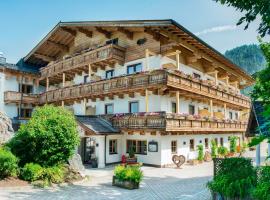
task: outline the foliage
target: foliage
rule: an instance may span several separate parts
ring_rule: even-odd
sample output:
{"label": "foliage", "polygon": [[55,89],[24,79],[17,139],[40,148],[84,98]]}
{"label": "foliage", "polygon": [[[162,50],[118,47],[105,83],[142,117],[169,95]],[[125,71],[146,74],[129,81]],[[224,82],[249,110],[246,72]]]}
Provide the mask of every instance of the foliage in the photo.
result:
{"label": "foliage", "polygon": [[260,174],[256,188],[252,191],[252,195],[255,199],[260,200],[270,200],[270,166],[265,166],[261,168]]}
{"label": "foliage", "polygon": [[37,108],[34,113],[32,117],[27,124],[21,126],[17,134],[11,140],[8,145],[16,156],[20,158],[20,166],[31,162],[39,164],[42,166],[53,166],[63,162],[66,162],[73,153],[76,146],[79,142],[79,136],[77,132],[77,125],[74,117],[72,113],[65,109],[61,107],[55,107],[50,105],[46,105],[43,107]]}
{"label": "foliage", "polygon": [[141,182],[143,177],[143,173],[140,168],[141,167],[135,166],[128,166],[126,167],[122,166],[118,165],[120,166],[115,167],[114,174],[118,180],[119,179],[121,181],[131,181],[136,183],[140,183]]}
{"label": "foliage", "polygon": [[200,161],[203,161],[204,157],[204,149],[202,144],[198,145],[197,144],[198,158],[196,158]]}
{"label": "foliage", "polygon": [[237,147],[237,139],[239,139],[235,136],[231,136],[230,139],[230,152],[232,153],[236,153]]}
{"label": "foliage", "polygon": [[237,24],[238,25],[243,24],[241,23],[246,23],[245,28],[246,29],[248,28],[249,24],[253,21],[258,17],[262,20],[261,21],[258,30],[259,33],[262,37],[268,34],[270,34],[270,14],[269,16],[270,10],[270,1],[266,0],[215,0],[213,1],[219,2],[228,6],[232,6],[236,8],[236,10],[238,10],[242,12],[246,12],[244,16],[240,18]]}
{"label": "foliage", "polygon": [[31,163],[27,163],[22,169],[20,175],[20,177],[24,180],[33,182],[34,181],[42,179],[44,173],[44,169],[38,164]]}
{"label": "foliage", "polygon": [[228,149],[226,147],[222,146],[218,147],[217,151],[219,156],[221,157],[225,157],[228,153]]}
{"label": "foliage", "polygon": [[256,183],[256,171],[253,167],[250,159],[240,157],[238,158],[226,158],[223,160],[219,166],[220,168],[217,175],[214,177],[213,181],[209,182],[207,185],[211,191],[219,193],[224,197],[235,198],[241,198],[246,197],[250,195],[250,191],[255,187]]}
{"label": "foliage", "polygon": [[50,183],[60,183],[64,182],[65,175],[64,172],[64,167],[62,165],[58,165],[56,166],[45,168],[43,176],[43,180],[48,181]]}
{"label": "foliage", "polygon": [[7,178],[5,177],[13,176],[13,177],[17,175],[18,169],[18,158],[14,155],[8,150],[6,149],[0,148],[0,179]]}
{"label": "foliage", "polygon": [[217,154],[217,145],[215,140],[213,138],[211,141],[211,154],[212,158],[216,158]]}
{"label": "foliage", "polygon": [[132,145],[129,149],[129,158],[134,158],[135,156],[134,147]]}

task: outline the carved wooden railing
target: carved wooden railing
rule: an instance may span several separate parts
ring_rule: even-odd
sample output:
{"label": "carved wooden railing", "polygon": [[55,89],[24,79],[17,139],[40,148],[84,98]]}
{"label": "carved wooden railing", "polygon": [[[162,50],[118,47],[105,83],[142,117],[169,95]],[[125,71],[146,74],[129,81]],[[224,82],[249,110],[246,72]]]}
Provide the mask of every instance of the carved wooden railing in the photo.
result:
{"label": "carved wooden railing", "polygon": [[103,80],[95,82],[78,85],[73,86],[59,89],[46,92],[40,95],[40,104],[49,103],[55,102],[63,100],[69,100],[83,98],[97,98],[105,95],[118,94],[121,92],[123,93],[127,93],[132,90],[134,91],[139,90],[143,90],[149,87],[162,87],[166,82],[166,73],[160,70],[159,71],[155,71],[151,73],[143,73],[132,75],[120,77],[112,78],[114,79]]}
{"label": "carved wooden railing", "polygon": [[207,120],[202,118],[200,119],[192,119],[175,115],[169,114],[164,113],[166,112],[156,112],[154,113],[142,113],[132,114],[128,113],[124,114],[108,115],[99,116],[111,122],[112,126],[117,128],[128,129],[160,129],[166,131],[177,131],[194,132],[198,131],[204,132],[202,131],[213,132],[245,132],[247,128],[247,122],[236,121],[222,120],[213,120],[209,119]]}
{"label": "carved wooden railing", "polygon": [[125,50],[124,48],[117,45],[110,44],[81,54],[79,55],[74,56],[68,59],[63,60],[56,63],[51,64],[45,67],[41,68],[40,73],[41,71],[41,79],[45,79],[47,77],[56,76],[54,75],[72,70],[85,66],[89,64],[97,63],[103,61],[111,59],[117,61],[115,62],[123,63],[125,58]]}
{"label": "carved wooden railing", "polygon": [[20,92],[12,91],[7,91],[5,92],[4,93],[4,102],[7,103],[18,103],[22,102],[20,103],[34,104],[38,104],[39,100],[38,95],[36,94],[25,94]]}

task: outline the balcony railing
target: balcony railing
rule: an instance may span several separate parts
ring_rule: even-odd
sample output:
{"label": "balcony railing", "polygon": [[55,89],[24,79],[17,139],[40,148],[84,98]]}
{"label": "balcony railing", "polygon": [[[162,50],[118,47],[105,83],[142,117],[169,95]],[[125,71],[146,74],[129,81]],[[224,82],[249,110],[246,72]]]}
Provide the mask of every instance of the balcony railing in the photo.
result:
{"label": "balcony railing", "polygon": [[172,132],[176,131],[183,132],[245,132],[247,128],[247,122],[236,121],[230,120],[225,120],[198,118],[190,118],[190,116],[183,116],[175,114],[167,114],[164,112],[156,112],[154,113],[140,113],[134,114],[126,113],[128,114],[105,115],[101,115],[101,117],[111,122],[112,126],[123,129],[158,129],[164,131]]}
{"label": "balcony railing", "polygon": [[115,45],[110,44],[84,53],[72,57],[49,65],[45,67],[40,70],[41,74],[41,79],[46,79],[44,78],[54,76],[60,73],[66,72],[80,68],[89,64],[91,64],[110,60],[121,63],[123,63],[125,58],[125,49],[122,47]]}
{"label": "balcony railing", "polygon": [[7,91],[5,92],[4,93],[4,102],[7,103],[14,103],[18,104],[19,103],[34,104],[38,104],[39,100],[39,99],[37,94],[27,94],[19,92],[13,91]]}

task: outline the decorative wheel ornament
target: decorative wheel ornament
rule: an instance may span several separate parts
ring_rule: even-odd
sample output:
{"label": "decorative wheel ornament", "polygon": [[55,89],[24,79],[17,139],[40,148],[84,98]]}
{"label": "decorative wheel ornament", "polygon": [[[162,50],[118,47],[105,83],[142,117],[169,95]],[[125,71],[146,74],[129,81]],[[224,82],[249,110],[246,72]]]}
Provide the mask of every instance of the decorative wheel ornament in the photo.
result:
{"label": "decorative wheel ornament", "polygon": [[185,160],[185,156],[181,155],[173,155],[172,158],[173,163],[174,161],[174,165],[175,163],[177,167],[180,168],[180,166],[182,166],[185,162],[186,158]]}

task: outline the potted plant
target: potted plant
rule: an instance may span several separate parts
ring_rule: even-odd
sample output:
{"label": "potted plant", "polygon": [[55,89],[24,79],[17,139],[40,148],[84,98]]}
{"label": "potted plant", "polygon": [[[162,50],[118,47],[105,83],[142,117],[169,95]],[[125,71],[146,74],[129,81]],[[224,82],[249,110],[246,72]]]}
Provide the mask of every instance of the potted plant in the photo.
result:
{"label": "potted plant", "polygon": [[143,173],[140,168],[139,166],[122,166],[120,165],[115,167],[114,174],[112,182],[112,185],[115,186],[128,189],[138,189],[139,187],[140,182],[141,182],[143,177]]}
{"label": "potted plant", "polygon": [[218,155],[220,158],[224,158],[228,153],[228,149],[226,147],[222,146],[220,146],[219,148],[218,146],[217,153],[218,151]]}
{"label": "potted plant", "polygon": [[230,151],[229,155],[232,156],[234,156],[235,152],[236,154],[237,148],[237,139],[239,139],[235,136],[231,136],[229,140],[230,140]]}
{"label": "potted plant", "polygon": [[126,159],[127,164],[132,164],[137,163],[137,157],[135,155],[134,149],[132,145],[129,149],[129,155]]}
{"label": "potted plant", "polygon": [[201,163],[202,163],[204,159],[204,153],[203,155],[204,149],[204,148],[202,144],[201,144],[197,146],[198,156],[198,158],[197,158],[200,164]]}
{"label": "potted plant", "polygon": [[217,156],[217,145],[214,139],[212,139],[211,142],[211,154],[212,158],[216,158]]}

